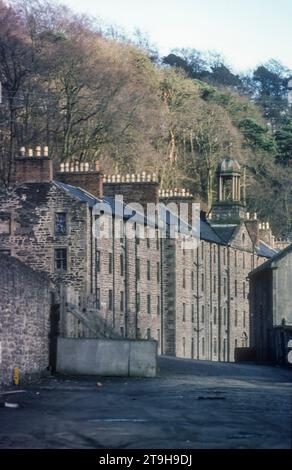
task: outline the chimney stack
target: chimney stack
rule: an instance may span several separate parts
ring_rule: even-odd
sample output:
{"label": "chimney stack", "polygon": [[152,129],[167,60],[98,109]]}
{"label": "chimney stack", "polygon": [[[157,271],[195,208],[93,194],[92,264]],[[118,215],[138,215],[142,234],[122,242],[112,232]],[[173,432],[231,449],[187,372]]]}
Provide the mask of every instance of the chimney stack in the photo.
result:
{"label": "chimney stack", "polygon": [[37,146],[35,150],[35,156],[33,149],[29,148],[27,151],[25,147],[21,147],[20,151],[19,156],[15,158],[15,164],[14,183],[18,185],[25,183],[47,183],[53,181],[53,165],[51,160],[48,155],[48,147],[41,148],[41,146]]}
{"label": "chimney stack", "polygon": [[60,164],[60,171],[56,175],[56,179],[66,184],[78,187],[88,192],[94,196],[98,198],[103,198],[103,176],[100,170],[99,160],[93,164],[85,163],[79,163],[79,161],[74,162],[68,162]]}

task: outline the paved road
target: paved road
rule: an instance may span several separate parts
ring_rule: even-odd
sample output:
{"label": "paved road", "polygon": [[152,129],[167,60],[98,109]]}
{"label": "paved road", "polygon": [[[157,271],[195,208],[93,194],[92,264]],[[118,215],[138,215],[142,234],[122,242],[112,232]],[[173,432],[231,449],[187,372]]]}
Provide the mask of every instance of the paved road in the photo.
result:
{"label": "paved road", "polygon": [[[10,397],[10,401],[18,400],[21,405],[19,409],[0,408],[0,448],[91,448],[108,449],[112,448],[129,449],[141,448],[146,449],[251,448],[291,448],[292,436],[291,406],[292,402],[292,370],[275,367],[266,367],[198,362],[168,358],[160,358],[160,374],[156,379],[70,378],[49,378],[26,389],[26,393]],[[103,385],[97,387],[97,381]]]}

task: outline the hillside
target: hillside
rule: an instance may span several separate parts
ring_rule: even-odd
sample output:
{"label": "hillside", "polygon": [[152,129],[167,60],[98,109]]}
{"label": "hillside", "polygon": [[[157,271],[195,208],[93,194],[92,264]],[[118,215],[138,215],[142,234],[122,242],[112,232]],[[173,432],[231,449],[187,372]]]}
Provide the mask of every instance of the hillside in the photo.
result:
{"label": "hillside", "polygon": [[216,181],[215,174],[218,162],[227,154],[234,155],[247,169],[247,192],[249,209],[258,211],[260,216],[270,221],[276,234],[285,237],[292,231],[292,195],[291,191],[292,131],[291,111],[287,99],[287,81],[290,73],[274,61],[258,67],[250,76],[235,76],[218,55],[207,58],[197,51],[177,51],[162,59],[145,40],[135,41],[105,29],[93,19],[77,15],[60,5],[45,1],[14,1],[10,9],[0,0],[0,80],[2,84],[2,103],[0,107],[0,168],[2,185],[9,184],[14,156],[22,145],[33,146],[42,143],[47,144],[56,165],[67,160],[89,161],[99,159],[105,173],[151,171],[160,174],[163,188],[186,187],[210,205],[216,193]]}

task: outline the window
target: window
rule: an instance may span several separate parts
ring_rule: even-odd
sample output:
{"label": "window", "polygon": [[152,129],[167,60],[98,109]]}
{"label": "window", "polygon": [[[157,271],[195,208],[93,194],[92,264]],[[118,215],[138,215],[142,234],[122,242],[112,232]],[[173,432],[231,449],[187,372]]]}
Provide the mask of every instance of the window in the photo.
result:
{"label": "window", "polygon": [[217,323],[217,309],[218,308],[214,307],[214,325],[218,324]]}
{"label": "window", "polygon": [[99,309],[100,309],[100,288],[97,288],[96,291],[96,308]]}
{"label": "window", "polygon": [[160,296],[157,296],[157,314],[159,317],[160,313]]}
{"label": "window", "polygon": [[0,234],[3,235],[7,235],[11,234],[11,215],[6,213],[1,213],[0,216]]}
{"label": "window", "polygon": [[124,255],[122,254],[120,254],[120,275],[123,276],[124,276]]}
{"label": "window", "polygon": [[150,316],[151,312],[151,296],[149,293],[147,296],[147,312]]}
{"label": "window", "polygon": [[224,248],[223,254],[224,264],[225,267],[227,260],[227,255],[226,248]]}
{"label": "window", "polygon": [[238,295],[238,285],[237,280],[235,280],[234,289],[235,297],[239,296]]}
{"label": "window", "polygon": [[67,214],[62,212],[63,213],[56,213],[55,216],[55,235],[66,235],[67,233]]}
{"label": "window", "polygon": [[183,287],[185,290],[186,286],[186,271],[187,270],[183,269]]}
{"label": "window", "polygon": [[160,238],[159,240],[159,232],[160,231],[156,230],[156,249],[159,250],[160,243],[159,242]]}
{"label": "window", "polygon": [[122,290],[120,293],[120,311],[123,312],[124,312],[124,293]]}
{"label": "window", "polygon": [[213,253],[213,261],[216,265],[216,246],[214,246]]}
{"label": "window", "polygon": [[244,270],[246,266],[244,265],[246,264],[245,261],[245,253],[243,253],[243,268]]}
{"label": "window", "polygon": [[202,338],[202,356],[205,356],[205,340],[206,339]]}
{"label": "window", "polygon": [[227,322],[227,311],[225,307],[223,311],[223,316],[224,326],[226,326]]}
{"label": "window", "polygon": [[235,254],[234,252],[235,258],[234,257],[235,262],[235,267],[237,267],[237,252],[235,249]]}
{"label": "window", "polygon": [[246,311],[244,311],[243,314],[243,328],[246,328]]}
{"label": "window", "polygon": [[194,358],[195,353],[194,348],[194,338],[192,338],[191,343],[191,356],[193,360]]}
{"label": "window", "polygon": [[183,303],[183,322],[186,322],[186,305],[187,304]]}
{"label": "window", "polygon": [[195,321],[195,316],[194,305],[193,303],[191,307],[192,311],[192,322],[194,325]]}
{"label": "window", "polygon": [[195,288],[194,276],[194,272],[192,270],[191,277],[191,285],[193,291]]}
{"label": "window", "polygon": [[201,258],[203,261],[204,257],[204,244],[205,243],[201,242]]}
{"label": "window", "polygon": [[157,283],[160,283],[160,264],[161,263],[157,262]]}
{"label": "window", "polygon": [[147,330],[147,339],[150,340],[151,340],[151,330],[149,327]]}
{"label": "window", "polygon": [[243,299],[246,299],[246,284],[247,283],[243,282]]}
{"label": "window", "polygon": [[122,221],[121,220],[119,225],[120,235],[120,243],[123,244],[124,242],[124,222]]}
{"label": "window", "polygon": [[146,233],[147,241],[147,247],[149,250],[151,246],[150,243],[150,236],[149,231],[148,229]]}
{"label": "window", "polygon": [[223,289],[225,297],[227,294],[227,280],[228,279],[224,278],[224,288]]}
{"label": "window", "polygon": [[147,280],[150,281],[151,279],[151,266],[150,261],[147,261]]}
{"label": "window", "polygon": [[213,293],[216,294],[217,280],[216,276],[214,276],[213,281]]}
{"label": "window", "polygon": [[96,272],[100,272],[100,261],[101,255],[100,251],[97,251],[96,254]]}
{"label": "window", "polygon": [[238,312],[239,311],[235,310],[235,327],[239,326],[238,325]]}
{"label": "window", "polygon": [[141,306],[140,303],[140,293],[137,293],[137,299],[136,297],[137,301],[136,299],[137,305],[136,304],[137,313],[141,312],[140,311]]}
{"label": "window", "polygon": [[140,259],[137,258],[136,261],[136,276],[138,282],[140,279]]}
{"label": "window", "polygon": [[109,274],[112,274],[113,270],[113,257],[112,253],[109,253]]}
{"label": "window", "polygon": [[187,338],[183,337],[183,355],[185,358],[186,354],[186,339]]}
{"label": "window", "polygon": [[108,308],[111,312],[113,309],[113,292],[114,291],[110,290],[108,292]]}
{"label": "window", "polygon": [[124,337],[124,327],[122,327],[120,328],[121,336],[123,339]]}
{"label": "window", "polygon": [[205,309],[204,304],[201,309],[201,322],[204,323],[205,321]]}
{"label": "window", "polygon": [[201,274],[201,291],[204,292],[205,288],[205,279],[204,274]]}
{"label": "window", "polygon": [[213,347],[214,355],[217,355],[217,340],[218,339],[214,338]]}
{"label": "window", "polygon": [[55,270],[58,271],[63,271],[63,272],[67,271],[67,249],[56,249],[55,252]]}

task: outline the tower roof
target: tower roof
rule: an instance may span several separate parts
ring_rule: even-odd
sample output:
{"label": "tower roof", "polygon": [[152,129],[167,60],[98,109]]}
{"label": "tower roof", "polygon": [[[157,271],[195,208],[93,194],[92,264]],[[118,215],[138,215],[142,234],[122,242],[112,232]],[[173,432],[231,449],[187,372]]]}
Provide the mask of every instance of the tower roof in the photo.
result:
{"label": "tower roof", "polygon": [[241,168],[238,162],[230,157],[226,157],[220,164],[218,169],[218,173],[222,175],[223,174],[241,174]]}

